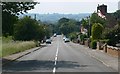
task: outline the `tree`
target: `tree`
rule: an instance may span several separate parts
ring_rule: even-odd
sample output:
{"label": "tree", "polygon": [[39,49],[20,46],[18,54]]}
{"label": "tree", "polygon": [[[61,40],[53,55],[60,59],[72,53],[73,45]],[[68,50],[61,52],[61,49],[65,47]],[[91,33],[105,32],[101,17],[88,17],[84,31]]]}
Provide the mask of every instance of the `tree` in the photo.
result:
{"label": "tree", "polygon": [[13,31],[15,31],[13,29],[14,25],[17,21],[18,20],[18,16],[16,16],[22,13],[23,15],[23,13],[28,11],[26,10],[30,10],[34,8],[34,6],[38,3],[34,2],[2,2],[2,31],[4,36],[11,35],[13,35]]}
{"label": "tree", "polygon": [[31,40],[35,40],[39,39],[41,35],[40,36],[42,28],[40,28],[37,21],[33,19],[31,19],[31,18],[26,16],[26,17],[23,18],[19,20],[17,24],[15,26],[14,32],[15,30],[14,35],[15,40],[26,40],[24,41],[28,40],[26,41]]}
{"label": "tree", "polygon": [[88,29],[89,25],[88,20],[86,19],[82,19],[81,22],[83,27],[87,29]]}
{"label": "tree", "polygon": [[92,25],[92,40],[97,40],[101,39],[102,33],[104,28],[100,23],[96,23]]}
{"label": "tree", "polygon": [[90,18],[90,20],[91,24],[98,23],[102,24],[104,27],[106,23],[106,20],[105,19],[98,16],[97,13],[93,13]]}
{"label": "tree", "polygon": [[108,44],[114,46],[116,46],[117,43],[120,43],[120,24],[116,25],[114,28],[110,29],[105,29],[103,33],[104,38],[103,36],[104,39],[109,39]]}
{"label": "tree", "polygon": [[77,21],[72,19],[62,18],[58,21],[58,23],[60,32],[64,34],[64,35],[68,35],[70,33],[74,32],[78,32],[79,30],[79,26]]}
{"label": "tree", "polygon": [[69,21],[69,19],[67,18],[60,18],[62,19],[58,20],[58,23],[61,24]]}

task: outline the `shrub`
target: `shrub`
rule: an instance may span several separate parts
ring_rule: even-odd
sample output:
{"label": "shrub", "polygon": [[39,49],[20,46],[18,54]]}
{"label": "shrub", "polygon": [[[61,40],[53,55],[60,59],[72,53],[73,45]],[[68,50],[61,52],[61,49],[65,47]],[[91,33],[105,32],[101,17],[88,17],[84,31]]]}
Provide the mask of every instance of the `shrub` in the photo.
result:
{"label": "shrub", "polygon": [[84,39],[87,38],[87,35],[85,34],[81,34],[80,36],[80,40],[82,41],[86,40]]}
{"label": "shrub", "polygon": [[108,43],[109,41],[109,39],[103,39],[105,40],[100,40],[101,43]]}
{"label": "shrub", "polygon": [[69,38],[72,40],[77,39],[77,35],[76,32],[71,33],[69,34]]}
{"label": "shrub", "polygon": [[94,39],[91,43],[91,47],[92,49],[96,49],[97,47],[97,41],[95,40]]}
{"label": "shrub", "polygon": [[105,39],[109,39],[108,44],[108,45],[115,46],[116,46],[117,43],[120,43],[120,25],[118,25],[120,24],[116,25],[112,28],[106,28],[103,33],[103,38]]}
{"label": "shrub", "polygon": [[95,23],[94,25],[93,23],[92,30],[92,38],[93,40],[97,40],[101,39],[102,32],[103,30],[103,26],[101,24],[97,23]]}

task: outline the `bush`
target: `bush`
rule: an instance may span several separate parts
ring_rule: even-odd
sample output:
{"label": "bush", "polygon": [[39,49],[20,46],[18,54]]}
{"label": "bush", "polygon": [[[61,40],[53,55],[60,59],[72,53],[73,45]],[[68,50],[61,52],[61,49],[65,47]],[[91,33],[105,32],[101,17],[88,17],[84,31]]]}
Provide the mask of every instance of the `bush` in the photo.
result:
{"label": "bush", "polygon": [[80,40],[82,41],[86,40],[84,39],[87,38],[87,35],[85,34],[81,34],[80,36]]}
{"label": "bush", "polygon": [[112,28],[107,28],[109,29],[106,28],[103,33],[103,38],[105,39],[109,39],[108,44],[108,45],[115,46],[116,46],[116,44],[120,43],[120,25],[119,24],[117,25]]}
{"label": "bush", "polygon": [[95,40],[94,39],[91,43],[91,47],[92,49],[96,49],[97,47],[97,41]]}
{"label": "bush", "polygon": [[109,41],[109,39],[103,39],[105,40],[100,40],[101,43],[108,43]]}
{"label": "bush", "polygon": [[95,23],[94,25],[93,23],[92,30],[92,38],[93,40],[97,40],[101,39],[102,32],[103,30],[103,26],[101,24],[97,23]]}
{"label": "bush", "polygon": [[74,32],[69,34],[69,38],[72,40],[77,39],[77,34]]}

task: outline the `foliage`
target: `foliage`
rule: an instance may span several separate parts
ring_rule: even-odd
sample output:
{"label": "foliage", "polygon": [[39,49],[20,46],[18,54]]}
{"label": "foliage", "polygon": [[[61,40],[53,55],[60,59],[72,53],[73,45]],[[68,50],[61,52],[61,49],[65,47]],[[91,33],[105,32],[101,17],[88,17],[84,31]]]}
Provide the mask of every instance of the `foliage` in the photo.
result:
{"label": "foliage", "polygon": [[106,20],[98,16],[97,13],[93,13],[90,18],[90,20],[91,24],[98,23],[102,24],[104,27],[106,23]]}
{"label": "foliage", "polygon": [[79,26],[77,21],[72,19],[62,18],[58,21],[58,25],[60,25],[58,27],[59,31],[65,35],[69,34],[70,33],[79,31]]}
{"label": "foliage", "polygon": [[93,40],[97,40],[101,39],[102,33],[104,28],[103,27],[100,23],[96,23],[92,25],[92,38]]}
{"label": "foliage", "polygon": [[15,14],[19,15],[20,13],[24,14],[22,13],[27,12],[27,10],[30,10],[34,8],[34,6],[38,3],[36,2],[2,2],[2,12],[11,13],[9,14],[17,15]]}
{"label": "foliage", "polygon": [[86,19],[82,19],[81,22],[83,27],[87,29],[88,29],[89,25],[88,20]]}
{"label": "foliage", "polygon": [[72,40],[77,39],[77,35],[76,32],[73,32],[69,34],[69,38]]}
{"label": "foliage", "polygon": [[80,40],[82,41],[86,40],[84,39],[88,37],[87,36],[86,34],[80,34]]}
{"label": "foliage", "polygon": [[116,20],[119,20],[120,22],[120,10],[118,10],[114,13],[114,17],[118,19]]}
{"label": "foliage", "polygon": [[59,24],[66,23],[64,22],[69,22],[69,19],[67,18],[63,18],[65,17],[62,18],[59,20],[58,21]]}
{"label": "foliage", "polygon": [[120,24],[116,25],[114,28],[110,29],[105,29],[105,30],[103,33],[104,38],[103,36],[104,39],[109,39],[108,44],[114,46],[118,43],[120,43]]}
{"label": "foliage", "polygon": [[109,39],[104,39],[99,41],[102,43],[107,43],[108,45]]}
{"label": "foliage", "polygon": [[[42,30],[42,28],[40,28],[37,21],[33,19],[31,19],[31,18],[26,16],[26,17],[23,18],[19,20],[17,24],[16,23],[15,28],[14,32],[15,30],[14,34],[14,38],[17,40],[28,40],[26,41],[30,40],[37,39],[41,36],[38,36]],[[40,30],[41,30],[41,31],[40,32]]]}
{"label": "foliage", "polygon": [[6,43],[14,41],[12,39],[14,38],[12,36],[4,37],[4,36],[0,39],[2,39],[2,43]]}
{"label": "foliage", "polygon": [[9,13],[4,12],[3,14],[2,12],[2,34],[7,37],[9,35],[13,35],[14,29],[13,30],[14,26],[14,25],[18,20],[17,16],[13,15],[12,15]]}
{"label": "foliage", "polygon": [[52,27],[51,29],[50,25],[44,25],[44,32],[46,37],[49,38],[52,36]]}
{"label": "foliage", "polygon": [[95,40],[93,40],[90,45],[91,45],[92,50],[93,49],[96,49],[97,47],[97,41]]}
{"label": "foliage", "polygon": [[2,33],[4,36],[13,35],[14,34],[14,30],[13,27],[14,29],[14,24],[18,21],[18,17],[15,15],[18,15],[22,13],[23,14],[25,12],[27,12],[27,10],[30,10],[34,8],[34,6],[38,3],[34,2],[2,2]]}

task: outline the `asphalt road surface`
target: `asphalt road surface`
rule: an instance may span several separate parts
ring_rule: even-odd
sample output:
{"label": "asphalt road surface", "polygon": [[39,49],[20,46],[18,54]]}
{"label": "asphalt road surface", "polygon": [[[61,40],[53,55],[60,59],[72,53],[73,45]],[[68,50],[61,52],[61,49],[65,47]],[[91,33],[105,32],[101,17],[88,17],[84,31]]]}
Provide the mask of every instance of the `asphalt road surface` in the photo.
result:
{"label": "asphalt road surface", "polygon": [[54,72],[52,73],[59,72],[117,72],[111,68],[108,67],[99,61],[94,58],[93,58],[87,54],[83,51],[81,50],[84,50],[84,47],[80,46],[78,47],[74,46],[77,45],[71,42],[67,43],[66,43],[63,41],[62,36],[58,35],[58,36],[53,38],[52,44],[48,44],[44,47],[34,52],[24,56],[21,58],[13,62],[8,65],[3,67],[3,72]]}

